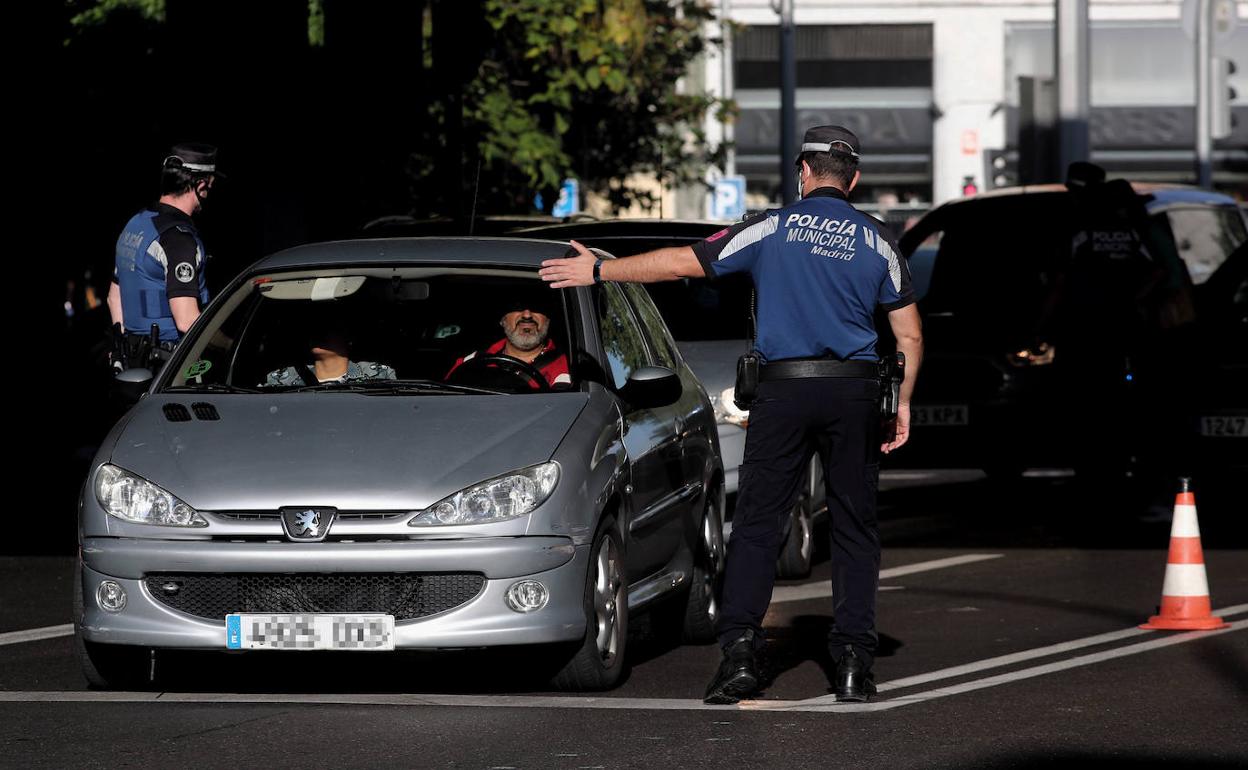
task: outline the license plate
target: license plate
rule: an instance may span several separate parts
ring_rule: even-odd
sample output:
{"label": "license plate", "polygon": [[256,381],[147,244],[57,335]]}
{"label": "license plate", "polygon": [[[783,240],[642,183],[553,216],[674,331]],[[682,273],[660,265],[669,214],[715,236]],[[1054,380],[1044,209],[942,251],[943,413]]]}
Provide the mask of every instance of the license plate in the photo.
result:
{"label": "license plate", "polygon": [[969,410],[967,405],[911,405],[911,425],[916,426],[965,426],[969,424]]}
{"label": "license plate", "polygon": [[1248,437],[1248,416],[1205,416],[1201,418],[1201,435],[1207,437]]}
{"label": "license plate", "polygon": [[226,616],[228,649],[315,650],[350,650],[381,651],[394,649],[394,616],[382,614],[231,614]]}

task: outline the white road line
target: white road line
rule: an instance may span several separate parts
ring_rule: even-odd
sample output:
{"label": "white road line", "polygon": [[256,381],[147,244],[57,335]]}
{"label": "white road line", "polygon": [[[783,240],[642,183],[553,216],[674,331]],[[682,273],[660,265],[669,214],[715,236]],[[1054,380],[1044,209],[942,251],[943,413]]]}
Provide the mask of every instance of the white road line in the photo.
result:
{"label": "white road line", "polygon": [[0,633],[0,646],[22,643],[60,637],[73,634],[73,624],[68,624],[10,632]]}
{"label": "white road line", "polygon": [[[1242,630],[1248,629],[1248,621],[1240,621],[1223,630],[1182,633],[983,679],[877,702],[858,704],[839,704],[821,697],[798,701],[747,701],[735,706],[712,706],[695,699],[502,695],[319,694],[149,693],[142,692],[38,691],[0,692],[0,702],[175,703],[223,703],[420,706],[518,708],[559,708],[633,710],[728,710],[845,713],[888,710],[991,687]],[[1248,604],[1215,611],[1224,616],[1248,611]]]}
{"label": "white road line", "polygon": [[[1151,633],[1151,631],[1135,628],[1131,628],[997,657],[882,683],[877,686],[881,692],[909,687],[1018,663]],[[1248,612],[1248,604],[1241,604],[1218,610],[1215,614],[1226,617]]]}
{"label": "white road line", "polygon": [[[880,579],[886,579],[1000,558],[1005,554],[966,554],[966,555],[951,557],[881,570]],[[779,586],[774,589],[772,597],[772,604],[831,597],[831,582],[825,579],[815,582],[790,586]]]}

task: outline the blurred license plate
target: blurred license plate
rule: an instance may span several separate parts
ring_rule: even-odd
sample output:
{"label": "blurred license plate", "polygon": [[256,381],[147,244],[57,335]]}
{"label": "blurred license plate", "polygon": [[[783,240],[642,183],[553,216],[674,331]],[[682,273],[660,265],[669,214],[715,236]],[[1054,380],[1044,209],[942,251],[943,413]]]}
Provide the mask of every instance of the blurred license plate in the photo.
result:
{"label": "blurred license plate", "polygon": [[964,426],[969,424],[969,411],[967,405],[911,405],[911,424],[917,426]]}
{"label": "blurred license plate", "polygon": [[1248,437],[1248,416],[1203,416],[1201,420],[1201,435],[1208,437]]}
{"label": "blurred license plate", "polygon": [[355,650],[378,651],[394,649],[394,616],[382,614],[232,614],[227,616],[227,649],[320,650]]}

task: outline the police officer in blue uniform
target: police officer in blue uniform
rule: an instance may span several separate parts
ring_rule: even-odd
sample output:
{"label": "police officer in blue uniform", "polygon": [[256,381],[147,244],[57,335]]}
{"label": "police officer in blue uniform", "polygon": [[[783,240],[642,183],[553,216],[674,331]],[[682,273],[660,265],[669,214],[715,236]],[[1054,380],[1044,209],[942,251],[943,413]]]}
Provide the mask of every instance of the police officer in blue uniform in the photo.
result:
{"label": "police officer in blue uniform", "polygon": [[[880,549],[876,512],[879,451],[894,451],[909,439],[909,401],[922,354],[922,334],[906,262],[883,224],[855,210],[846,199],[858,181],[859,140],[853,133],[836,125],[808,129],[797,163],[801,201],[751,217],[690,247],[667,248],[605,263],[576,243],[578,257],[544,261],[541,275],[556,289],[604,280],[645,282],[749,272],[757,290],[757,351],[763,361],[757,398],[752,407],[722,591],[721,612],[717,633],[725,655],[704,696],[707,703],[733,703],[757,693],[760,679],[756,655],[763,644],[762,623],[771,595],[784,522],[796,499],[806,465],[817,446],[825,447],[824,468],[832,535],[834,617],[828,646],[837,663],[833,685],[837,700],[863,702],[875,691],[871,669],[877,642],[875,611]],[[893,435],[879,436],[880,380],[873,315],[877,307],[883,308],[907,363]]]}
{"label": "police officer in blue uniform", "polygon": [[202,208],[218,176],[216,147],[200,144],[180,144],[173,147],[163,162],[159,201],[130,219],[117,241],[113,282],[110,288],[109,307],[113,323],[120,324],[127,338],[149,338],[153,323],[158,327],[159,347],[170,350],[195,321],[209,298],[205,278],[206,250],[192,217]]}

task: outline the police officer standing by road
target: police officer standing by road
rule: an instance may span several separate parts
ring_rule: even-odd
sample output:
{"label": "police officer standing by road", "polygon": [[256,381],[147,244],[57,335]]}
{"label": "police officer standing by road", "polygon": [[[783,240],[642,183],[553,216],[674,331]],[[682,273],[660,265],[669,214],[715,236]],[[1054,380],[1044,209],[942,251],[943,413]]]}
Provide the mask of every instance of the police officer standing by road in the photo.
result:
{"label": "police officer standing by road", "polygon": [[[807,462],[821,441],[825,445],[824,469],[832,534],[834,613],[828,648],[837,662],[834,685],[837,700],[863,702],[876,690],[870,672],[877,643],[875,616],[880,550],[876,511],[879,451],[889,452],[905,444],[909,433],[909,404],[922,353],[921,326],[906,265],[892,237],[878,221],[857,211],[845,200],[858,181],[859,141],[851,131],[834,125],[808,129],[797,161],[801,201],[754,216],[693,246],[661,249],[627,258],[603,261],[575,242],[578,256],[544,261],[541,275],[554,289],[606,281],[649,282],[749,272],[758,297],[757,350],[763,362],[757,396],[753,402],[722,591],[722,609],[717,632],[725,656],[706,693],[707,703],[733,703],[757,693],[760,681],[756,655],[762,645],[762,621],[770,601],[783,524],[796,499]],[[880,382],[873,315],[877,305],[884,309],[906,363],[893,436],[879,437]]]}
{"label": "police officer standing by road", "polygon": [[[114,275],[108,298],[111,319],[114,325],[120,324],[126,339],[125,350],[132,354],[141,347],[138,343],[150,338],[152,324],[158,327],[159,347],[169,351],[197,319],[208,298],[205,276],[206,251],[192,217],[201,209],[217,177],[217,148],[202,144],[180,144],[173,147],[163,162],[159,201],[131,218],[117,241]],[[136,360],[129,365],[144,365]]]}

